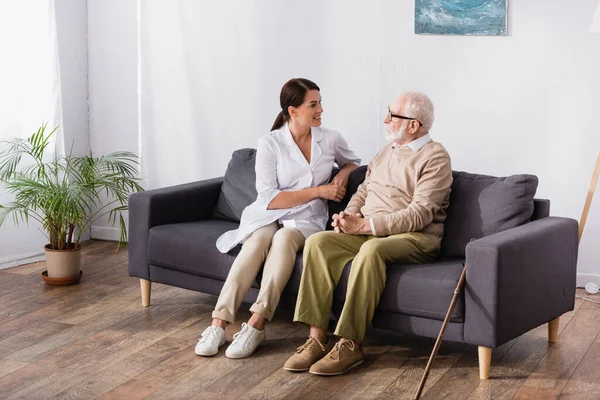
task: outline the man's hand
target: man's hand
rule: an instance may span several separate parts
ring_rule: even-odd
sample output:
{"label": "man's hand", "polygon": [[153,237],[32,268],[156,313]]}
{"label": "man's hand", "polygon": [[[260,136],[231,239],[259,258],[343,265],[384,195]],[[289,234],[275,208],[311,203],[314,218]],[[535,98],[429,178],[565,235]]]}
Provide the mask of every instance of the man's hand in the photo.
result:
{"label": "man's hand", "polygon": [[346,187],[339,185],[330,184],[317,187],[318,191],[318,197],[323,198],[327,200],[332,200],[338,202],[342,201],[344,197],[346,192]]}
{"label": "man's hand", "polygon": [[346,188],[348,183],[349,178],[349,174],[344,171],[341,171],[332,179],[331,184],[340,186],[344,188]]}
{"label": "man's hand", "polygon": [[355,235],[368,234],[372,233],[369,221],[363,217],[361,213],[357,213],[353,215],[343,211],[338,214],[334,214],[332,218],[333,220],[332,224],[335,232]]}

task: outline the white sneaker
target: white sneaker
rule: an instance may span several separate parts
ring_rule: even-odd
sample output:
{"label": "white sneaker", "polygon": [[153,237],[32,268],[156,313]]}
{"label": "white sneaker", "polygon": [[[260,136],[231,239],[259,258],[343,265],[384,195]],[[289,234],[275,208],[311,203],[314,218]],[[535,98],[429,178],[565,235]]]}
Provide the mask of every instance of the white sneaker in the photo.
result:
{"label": "white sneaker", "polygon": [[211,325],[202,333],[200,338],[195,348],[195,354],[203,356],[212,356],[218,353],[218,348],[226,343],[225,330],[222,328]]}
{"label": "white sneaker", "polygon": [[247,357],[253,354],[259,344],[265,340],[265,330],[259,330],[245,323],[243,323],[240,331],[233,336],[233,340],[231,344],[227,349],[225,354],[229,358],[238,359]]}

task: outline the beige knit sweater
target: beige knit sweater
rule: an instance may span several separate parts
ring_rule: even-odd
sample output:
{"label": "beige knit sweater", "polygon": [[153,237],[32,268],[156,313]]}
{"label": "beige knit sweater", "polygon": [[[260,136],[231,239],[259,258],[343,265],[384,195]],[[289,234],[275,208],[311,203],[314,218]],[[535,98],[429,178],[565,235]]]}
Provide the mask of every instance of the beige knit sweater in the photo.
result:
{"label": "beige knit sweater", "polygon": [[372,218],[376,236],[385,236],[408,232],[423,232],[439,247],[443,236],[443,223],[446,218],[446,210],[449,204],[449,197],[452,180],[452,171],[449,154],[439,142],[430,141],[416,152],[407,147],[395,147],[391,144],[385,146],[369,164],[365,179],[351,199],[346,209],[350,213],[360,213],[366,218]]}

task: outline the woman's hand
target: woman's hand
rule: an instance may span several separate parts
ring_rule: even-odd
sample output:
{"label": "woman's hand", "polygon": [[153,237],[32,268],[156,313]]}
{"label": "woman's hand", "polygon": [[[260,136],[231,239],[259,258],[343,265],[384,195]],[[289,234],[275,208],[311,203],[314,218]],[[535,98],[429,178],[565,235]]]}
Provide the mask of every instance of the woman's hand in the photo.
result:
{"label": "woman's hand", "polygon": [[332,201],[340,202],[344,197],[347,189],[343,186],[331,183],[331,184],[319,186],[319,197],[329,200],[334,200]]}

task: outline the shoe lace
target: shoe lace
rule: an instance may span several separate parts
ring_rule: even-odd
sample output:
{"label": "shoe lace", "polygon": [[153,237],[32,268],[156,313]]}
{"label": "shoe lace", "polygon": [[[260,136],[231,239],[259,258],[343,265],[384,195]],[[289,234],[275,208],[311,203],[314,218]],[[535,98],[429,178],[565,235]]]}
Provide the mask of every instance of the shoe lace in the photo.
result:
{"label": "shoe lace", "polygon": [[217,338],[217,327],[210,325],[201,335],[201,336],[198,341],[203,344],[204,343],[208,341],[215,341]]}
{"label": "shoe lace", "polygon": [[329,357],[335,361],[339,361],[341,352],[343,347],[346,346],[352,351],[354,351],[356,347],[354,341],[350,340],[342,342],[338,341],[335,345],[331,352],[329,353]]}
{"label": "shoe lace", "polygon": [[238,344],[238,343],[243,346],[247,343],[251,336],[252,336],[250,331],[249,331],[247,323],[242,323],[241,330],[233,335],[232,345],[234,344]]}
{"label": "shoe lace", "polygon": [[308,349],[314,345],[316,342],[323,352],[325,351],[325,348],[321,342],[316,338],[311,336],[308,339],[304,344],[297,348],[297,353],[301,353],[303,350]]}

